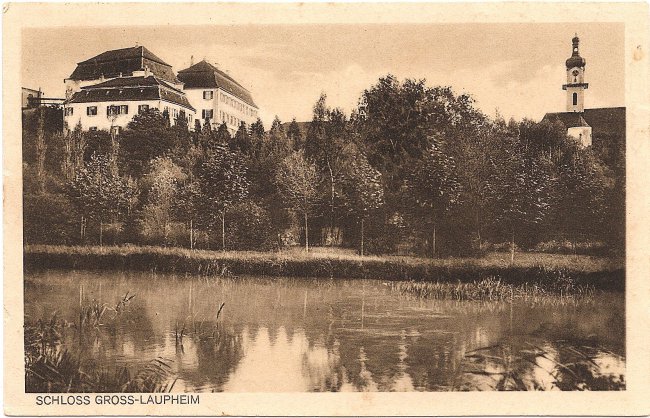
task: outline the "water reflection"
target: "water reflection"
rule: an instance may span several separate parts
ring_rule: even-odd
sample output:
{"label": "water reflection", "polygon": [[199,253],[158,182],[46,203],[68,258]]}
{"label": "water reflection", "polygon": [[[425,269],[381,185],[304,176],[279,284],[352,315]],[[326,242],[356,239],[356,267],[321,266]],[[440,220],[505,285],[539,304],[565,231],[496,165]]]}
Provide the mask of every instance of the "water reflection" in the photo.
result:
{"label": "water reflection", "polygon": [[82,358],[86,367],[141,366],[157,357],[169,359],[177,379],[174,391],[287,392],[322,391],[380,391],[613,389],[625,388],[623,294],[602,294],[592,301],[566,306],[554,306],[426,300],[399,295],[379,281],[309,280],[270,278],[210,279],[188,276],[133,273],[102,273],[49,271],[27,276],[25,286],[27,318],[46,318],[54,312],[72,321],[79,316],[81,285],[84,299],[114,304],[128,291],[137,295],[127,309],[81,337],[71,329],[65,336],[65,346]]}

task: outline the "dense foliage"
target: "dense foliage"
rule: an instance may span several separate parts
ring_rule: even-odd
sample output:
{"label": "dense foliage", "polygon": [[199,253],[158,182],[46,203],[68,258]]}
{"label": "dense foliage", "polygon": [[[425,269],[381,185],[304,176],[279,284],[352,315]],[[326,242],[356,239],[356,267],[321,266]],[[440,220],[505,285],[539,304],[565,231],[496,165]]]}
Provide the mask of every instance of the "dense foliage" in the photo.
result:
{"label": "dense foliage", "polygon": [[128,243],[218,249],[266,249],[287,245],[339,245],[358,249],[360,253],[417,253],[431,256],[476,254],[491,248],[504,248],[514,257],[516,249],[552,248],[572,251],[590,246],[617,252],[623,251],[625,191],[623,137],[594,138],[594,147],[581,148],[566,134],[565,127],[544,122],[492,120],[476,109],[469,95],[456,95],[448,87],[428,87],[422,79],[400,82],[389,74],[362,93],[366,107],[363,117],[328,107],[325,94],[316,101],[310,123],[282,123],[277,117],[267,132],[260,119],[248,127],[243,123],[232,138],[224,124],[213,129],[209,123],[198,121],[190,132],[180,119],[171,125],[169,117],[154,110],[138,115],[118,136],[103,132],[84,132],[78,127],[62,130],[52,109],[43,108],[23,119],[25,243],[114,244]]}

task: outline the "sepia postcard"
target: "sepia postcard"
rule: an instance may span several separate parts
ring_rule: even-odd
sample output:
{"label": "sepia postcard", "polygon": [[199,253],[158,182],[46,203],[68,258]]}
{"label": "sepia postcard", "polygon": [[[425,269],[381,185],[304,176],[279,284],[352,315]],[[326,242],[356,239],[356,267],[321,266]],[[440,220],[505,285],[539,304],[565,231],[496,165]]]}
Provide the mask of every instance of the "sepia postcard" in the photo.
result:
{"label": "sepia postcard", "polygon": [[3,8],[4,412],[8,415],[264,415],[268,416],[377,415],[650,415],[649,313],[649,175],[648,4],[636,3],[159,3],[4,3]]}

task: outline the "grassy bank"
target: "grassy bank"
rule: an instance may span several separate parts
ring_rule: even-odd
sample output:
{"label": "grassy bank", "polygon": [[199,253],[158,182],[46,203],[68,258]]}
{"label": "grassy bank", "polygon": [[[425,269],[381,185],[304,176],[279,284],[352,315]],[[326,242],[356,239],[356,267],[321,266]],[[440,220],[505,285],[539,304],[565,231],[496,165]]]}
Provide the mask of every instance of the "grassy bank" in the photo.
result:
{"label": "grassy bank", "polygon": [[393,281],[397,280],[470,282],[490,276],[498,278],[505,283],[522,284],[568,277],[577,283],[589,284],[601,289],[624,290],[624,260],[578,255],[535,253],[521,253],[516,255],[514,264],[509,263],[509,255],[504,253],[493,253],[481,258],[459,258],[431,259],[397,256],[371,256],[361,257],[349,251],[336,249],[320,249],[307,253],[297,248],[276,252],[251,252],[233,251],[229,252],[153,247],[75,247],[38,245],[25,247],[24,261],[26,270],[49,268],[158,271],[165,272],[185,272],[195,274],[216,274],[343,278],[366,278]]}

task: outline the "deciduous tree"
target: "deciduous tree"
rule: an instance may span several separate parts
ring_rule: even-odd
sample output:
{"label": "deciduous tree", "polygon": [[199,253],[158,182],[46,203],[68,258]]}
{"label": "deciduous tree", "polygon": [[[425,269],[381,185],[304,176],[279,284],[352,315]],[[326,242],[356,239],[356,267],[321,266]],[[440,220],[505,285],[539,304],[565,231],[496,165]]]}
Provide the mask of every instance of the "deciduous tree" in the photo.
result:
{"label": "deciduous tree", "polygon": [[106,221],[115,221],[120,215],[125,213],[136,191],[131,183],[114,174],[110,167],[107,156],[94,154],[90,159],[78,172],[74,179],[69,184],[69,194],[82,216],[81,223],[81,239],[85,237],[85,219],[99,222],[99,244],[103,245],[103,226]]}
{"label": "deciduous tree", "polygon": [[437,222],[457,203],[461,189],[456,172],[456,163],[452,158],[441,151],[440,147],[433,143],[429,148],[427,153],[416,166],[407,181],[409,193],[413,196],[417,205],[428,213],[432,229],[432,257],[437,257],[436,238],[436,230]]}
{"label": "deciduous tree", "polygon": [[213,225],[213,214],[217,214],[221,224],[222,249],[226,251],[226,213],[235,204],[239,203],[248,195],[250,184],[247,178],[247,168],[241,154],[229,150],[226,145],[217,144],[208,150],[204,161],[199,168],[199,181],[204,201],[204,213],[208,218],[208,225]]}
{"label": "deciduous tree", "polygon": [[276,173],[275,180],[278,188],[281,194],[285,199],[290,209],[302,215],[304,220],[305,238],[305,249],[309,252],[309,217],[314,206],[317,200],[317,188],[319,179],[315,165],[307,161],[303,151],[296,151],[285,158],[279,166]]}

